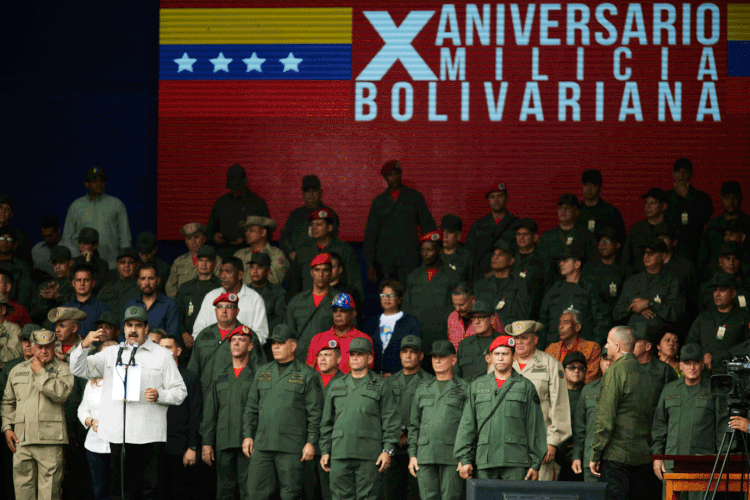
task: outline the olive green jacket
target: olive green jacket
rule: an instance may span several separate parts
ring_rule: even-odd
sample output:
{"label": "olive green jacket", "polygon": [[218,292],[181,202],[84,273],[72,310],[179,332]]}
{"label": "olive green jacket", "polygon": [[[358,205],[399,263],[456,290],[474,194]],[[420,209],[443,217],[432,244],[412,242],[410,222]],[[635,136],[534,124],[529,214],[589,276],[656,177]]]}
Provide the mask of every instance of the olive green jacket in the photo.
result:
{"label": "olive green jacket", "polygon": [[[461,340],[458,346],[457,353],[456,375],[466,380],[472,380],[487,373],[487,363],[485,359],[485,349],[482,348],[479,341],[480,337],[475,334]],[[493,330],[490,336],[490,342],[501,335],[498,331]]]}
{"label": "olive green jacket", "polygon": [[[465,465],[475,463],[478,470],[501,467],[527,467],[538,471],[547,452],[546,429],[538,395],[532,382],[514,371],[498,391],[494,372],[485,375],[472,382],[459,426],[455,441],[454,452],[456,459]],[[492,412],[501,397],[503,398],[496,410]]]}
{"label": "olive green jacket", "polygon": [[320,455],[329,455],[334,459],[345,459],[376,460],[384,449],[394,450],[399,440],[399,414],[392,392],[387,386],[386,382],[373,372],[369,370],[363,379],[356,384],[351,373],[337,380],[333,380],[328,384],[320,430]]}
{"label": "olive green jacket", "polygon": [[319,429],[322,410],[322,384],[317,372],[298,360],[294,360],[281,374],[276,361],[261,366],[256,374],[248,395],[243,417],[243,437],[254,439],[254,450],[275,451],[301,454],[306,443],[310,443],[317,448],[319,437]]}
{"label": "olive green jacket", "polygon": [[303,362],[306,360],[308,348],[312,339],[317,334],[333,327],[332,303],[335,296],[340,292],[331,286],[316,309],[311,288],[294,296],[290,301],[287,307],[285,324],[293,329],[297,335],[298,345],[294,356]]}
{"label": "olive green jacket", "polygon": [[595,424],[591,458],[593,462],[605,460],[631,465],[642,465],[650,462],[650,427],[652,411],[653,387],[647,371],[636,359],[632,353],[626,353],[615,361],[602,377],[597,404],[597,414]]}
{"label": "olive green jacket", "polygon": [[454,453],[455,440],[465,403],[468,397],[468,383],[454,375],[441,392],[437,379],[432,379],[418,387],[412,401],[408,430],[409,442],[409,456],[417,458],[419,464],[436,464],[451,465],[457,463]]}
{"label": "olive green jacket", "polygon": [[[435,377],[420,368],[417,373],[407,379],[402,370],[385,379],[388,387],[392,392],[394,400],[398,408],[400,419],[400,428],[401,432],[408,432],[408,426],[410,419],[410,414],[415,393],[418,388]],[[401,451],[406,452],[398,447],[397,452]]]}
{"label": "olive green jacket", "polygon": [[597,380],[585,385],[582,390],[573,414],[573,439],[572,460],[581,460],[584,468],[588,467],[591,456],[591,450],[593,442],[594,428],[597,412],[597,401],[601,378]]}

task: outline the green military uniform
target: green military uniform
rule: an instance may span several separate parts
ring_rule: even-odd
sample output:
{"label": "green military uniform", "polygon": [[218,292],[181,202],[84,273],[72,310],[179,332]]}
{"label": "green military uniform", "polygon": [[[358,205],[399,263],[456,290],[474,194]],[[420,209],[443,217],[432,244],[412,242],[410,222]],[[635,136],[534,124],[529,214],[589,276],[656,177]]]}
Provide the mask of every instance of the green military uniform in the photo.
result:
{"label": "green military uniform", "polygon": [[284,252],[288,255],[295,252],[305,244],[313,240],[310,234],[310,227],[308,218],[310,213],[317,210],[326,210],[333,221],[333,229],[331,233],[335,238],[338,234],[339,228],[339,217],[333,209],[320,202],[316,208],[309,209],[305,206],[299,207],[290,213],[280,235],[279,241],[279,245]]}
{"label": "green military uniform", "polygon": [[[46,317],[49,310],[56,308],[67,302],[72,301],[75,297],[75,292],[72,286],[72,277],[57,278],[44,282],[34,288],[34,295],[31,302],[30,314],[34,320],[42,323]],[[47,287],[50,283],[59,286],[59,297],[57,300],[45,299],[38,293],[43,289]]]}
{"label": "green military uniform", "polygon": [[306,361],[308,348],[312,339],[317,334],[333,327],[332,304],[333,300],[340,292],[331,286],[316,308],[314,301],[312,289],[305,290],[292,298],[287,307],[285,324],[293,329],[297,336],[298,345],[295,354],[296,359]]}
{"label": "green military uniform", "polygon": [[581,460],[583,472],[585,482],[597,482],[598,478],[590,471],[589,464],[591,460],[591,452],[593,441],[594,428],[597,412],[597,400],[601,382],[601,378],[584,386],[581,391],[572,419],[573,423],[573,440],[572,461]]}
{"label": "green military uniform", "polygon": [[551,284],[551,278],[546,273],[545,264],[536,249],[529,254],[515,253],[515,261],[511,269],[511,273],[516,279],[525,283],[527,289],[531,296],[530,318],[537,318],[541,307],[545,292]]}
{"label": "green military uniform", "polygon": [[698,288],[697,278],[694,267],[691,261],[684,256],[673,254],[668,262],[664,262],[663,269],[675,275],[679,282],[682,288],[688,305],[693,305],[697,302]]}
{"label": "green military uniform", "polygon": [[483,278],[485,274],[490,271],[491,260],[496,242],[500,239],[504,240],[512,249],[515,245],[515,232],[513,229],[513,223],[518,219],[508,210],[501,221],[496,223],[491,212],[473,223],[466,240],[466,250],[471,254],[474,264],[474,274],[473,281],[477,281]]}
{"label": "green military uniform", "polygon": [[713,358],[717,359],[727,354],[730,349],[750,338],[750,331],[748,327],[750,320],[750,315],[747,310],[734,306],[729,312],[723,313],[714,306],[700,313],[689,330],[687,341],[700,345],[704,351],[712,354]]}
{"label": "green military uniform", "polygon": [[615,206],[600,198],[596,205],[592,206],[581,203],[579,207],[579,215],[576,221],[578,225],[585,228],[595,236],[602,228],[609,227],[615,230],[615,235],[619,241],[623,241],[626,236],[625,226],[623,218],[619,210]]}
{"label": "green military uniform", "polygon": [[258,288],[253,285],[249,285],[251,289],[258,293],[263,299],[266,311],[266,316],[270,332],[272,332],[276,325],[280,324],[285,320],[287,308],[285,297],[286,291],[279,285],[269,282],[261,288]]}
{"label": "green military uniform", "polygon": [[[130,300],[141,296],[141,291],[135,278],[123,280],[118,277],[109,282],[102,287],[96,297],[111,309],[119,318],[123,317],[126,305]],[[63,301],[60,305],[67,302]],[[74,295],[70,299],[75,298]]]}
{"label": "green military uniform", "polygon": [[513,370],[499,391],[494,373],[486,374],[472,382],[456,436],[454,451],[455,458],[463,465],[474,464],[479,479],[523,480],[529,468],[539,470],[547,450],[546,429],[538,395],[533,383]]}
{"label": "green military uniform", "polygon": [[174,297],[178,305],[180,324],[179,329],[180,333],[188,332],[192,334],[194,325],[201,307],[203,300],[207,293],[217,288],[221,287],[221,281],[213,274],[209,280],[200,280],[198,276],[182,284]]}
{"label": "green military uniform", "polygon": [[464,248],[458,246],[452,254],[441,253],[442,262],[449,268],[458,274],[462,282],[472,283],[474,279],[473,272],[473,259],[470,253]]}
{"label": "green military uniform", "polygon": [[[380,492],[381,479],[375,462],[383,450],[394,450],[399,440],[399,414],[391,391],[384,380],[369,369],[364,377],[357,379],[350,373],[340,379],[329,383],[320,428],[320,442],[321,454],[330,456],[330,485],[333,500],[366,499],[377,499]],[[349,347],[354,346],[356,338]]]}
{"label": "green military uniform", "polygon": [[696,263],[696,268],[703,271],[701,277],[705,279],[709,277],[718,270],[718,259],[720,255],[721,248],[724,243],[724,234],[728,227],[737,226],[746,228],[750,228],[750,215],[747,214],[740,210],[735,219],[728,219],[726,213],[720,215],[713,219],[706,225]]}
{"label": "green military uniform", "polygon": [[[166,292],[170,297],[175,298],[180,286],[189,281],[198,277],[197,265],[193,265],[193,256],[189,253],[185,253],[176,258],[173,262],[169,273],[169,277],[165,285]],[[218,279],[222,261],[221,257],[216,256],[216,261],[214,273]],[[199,309],[200,304],[197,305]]]}
{"label": "green military uniform", "polygon": [[532,300],[525,282],[511,274],[508,278],[500,279],[493,276],[481,279],[474,284],[474,294],[477,300],[484,301],[494,308],[500,318],[503,325],[507,325],[517,320],[527,319],[531,313]]}
{"label": "green military uniform", "polygon": [[475,334],[464,339],[459,343],[457,351],[456,376],[468,381],[472,381],[478,377],[487,373],[487,363],[485,359],[485,354],[495,338],[499,337],[501,334],[493,329],[488,336],[482,337]]}
{"label": "green military uniform", "polygon": [[645,245],[658,236],[656,230],[659,223],[655,224],[651,224],[648,219],[644,219],[631,226],[626,240],[622,250],[622,257],[621,262],[628,276],[644,271],[643,257]]}
{"label": "green military uniform", "polygon": [[406,282],[402,307],[404,312],[416,316],[422,326],[422,347],[425,352],[429,352],[434,341],[447,338],[447,318],[453,310],[451,295],[452,290],[459,284],[461,278],[456,272],[441,264],[441,265],[430,281],[427,273],[427,269],[424,264],[410,273]]}
{"label": "green military uniform", "polygon": [[599,257],[586,263],[582,269],[581,282],[592,286],[598,293],[600,301],[607,305],[608,316],[611,317],[617,302],[622,292],[622,288],[624,283],[624,270],[618,263],[608,264],[604,264]]}
{"label": "green military uniform", "polygon": [[0,369],[2,369],[5,363],[10,361],[22,355],[22,351],[19,338],[21,334],[21,329],[17,324],[4,320],[0,324]]}
{"label": "green military uniform", "polygon": [[[280,285],[284,279],[289,268],[289,262],[282,250],[267,243],[261,251],[267,253],[271,259],[270,272],[267,280],[275,284]],[[235,251],[234,256],[238,258],[243,262],[244,268],[243,283],[251,287],[252,283],[249,271],[250,269],[249,263],[253,253],[253,249],[248,247]]]}
{"label": "green military uniform", "polygon": [[612,363],[602,378],[597,403],[597,411],[594,429],[590,461],[597,462],[604,460],[636,466],[651,463],[649,446],[653,396],[654,390],[648,373],[638,362],[632,353],[626,353]]}
{"label": "green military uniform", "polygon": [[574,283],[563,281],[557,281],[546,293],[540,310],[539,321],[544,325],[542,330],[539,334],[540,340],[538,348],[542,349],[554,342],[559,341],[558,320],[564,311],[571,308],[575,309],[581,313],[582,329],[579,336],[602,345],[605,341],[611,323],[606,307],[600,299],[597,291],[593,286],[581,281]]}
{"label": "green military uniform", "polygon": [[547,269],[548,276],[552,276],[555,281],[560,280],[560,275],[558,264],[560,257],[565,253],[567,248],[573,246],[577,246],[583,249],[587,260],[591,260],[598,257],[598,249],[592,233],[582,226],[576,224],[569,230],[564,230],[558,226],[542,234],[537,243],[537,247]]}
{"label": "green military uniform", "polygon": [[704,228],[715,211],[710,196],[706,193],[697,189],[693,185],[689,185],[687,196],[683,197],[673,189],[667,192],[667,208],[664,213],[664,218],[677,228],[679,233],[677,245],[675,249],[676,254],[684,256],[692,261],[696,261]]}
{"label": "green military uniform", "polygon": [[668,364],[660,360],[652,355],[649,362],[641,365],[648,375],[650,379],[653,390],[654,396],[652,407],[654,410],[665,385],[678,379],[676,371]]}
{"label": "green military uniform", "polygon": [[[735,300],[735,305],[745,310],[750,310],[750,284],[746,278],[739,272],[735,277],[737,283],[736,288],[737,292],[737,296]],[[701,310],[704,311],[715,307],[713,299],[713,279],[709,279],[701,285],[699,295],[699,305]]]}
{"label": "green military uniform", "polygon": [[249,485],[254,491],[253,498],[264,499],[270,498],[275,489],[274,475],[279,478],[282,500],[300,498],[303,486],[300,477],[303,471],[302,452],[307,442],[318,448],[320,419],[322,411],[322,385],[318,373],[298,360],[282,364],[274,361],[260,367],[251,386],[243,416],[243,436],[254,440],[252,458],[248,475]]}
{"label": "green military uniform", "polygon": [[[249,360],[238,376],[235,376],[231,353],[229,357],[215,362],[210,377],[207,377],[208,385],[204,385],[203,400],[204,412],[200,430],[203,446],[211,446],[216,451],[217,479],[217,499],[235,499],[235,489],[239,486],[240,498],[249,498],[248,480],[247,473],[250,460],[242,453],[243,431],[243,413],[255,372],[256,367]],[[255,337],[252,352],[261,350]]]}
{"label": "green military uniform", "polygon": [[[218,324],[215,323],[201,331],[195,340],[190,360],[187,369],[201,379],[204,392],[208,390],[214,364],[221,363],[217,360],[225,360],[231,356],[228,341],[221,338],[221,333]],[[249,356],[253,371],[266,362],[266,358],[257,335],[252,331],[252,340],[254,347]],[[231,330],[242,325],[238,321]]]}
{"label": "green military uniform", "polygon": [[408,428],[409,442],[409,456],[417,458],[419,468],[417,478],[421,500],[458,500],[462,493],[463,481],[456,470],[456,460],[453,454],[456,436],[468,395],[468,384],[460,378],[454,376],[451,380],[439,381],[434,378],[418,387],[413,397]]}
{"label": "green military uniform", "polygon": [[[650,331],[654,332],[666,323],[676,323],[685,313],[685,298],[680,289],[679,281],[669,272],[663,270],[655,275],[644,271],[631,277],[626,281],[621,295],[613,312],[614,321],[627,321],[630,327],[638,323],[644,323],[648,326]],[[649,307],[657,316],[649,320],[640,314],[636,315],[627,309],[635,298],[649,299]]]}
{"label": "green military uniform", "polygon": [[[55,358],[36,374],[31,368],[34,358],[19,364],[11,370],[4,394],[0,413],[2,418],[2,432],[13,430],[18,440],[13,458],[14,483],[16,498],[22,499],[31,498],[60,499],[63,470],[63,445],[68,443],[65,414],[65,402],[73,389],[74,379],[67,364]],[[38,330],[32,334],[32,341],[43,346],[53,341],[55,333],[45,330]]]}
{"label": "green military uniform", "polygon": [[[305,498],[314,498],[319,492],[319,496],[324,500],[331,500],[332,496],[330,486],[330,472],[326,472],[320,465],[320,460],[321,456],[320,447],[316,447],[315,466],[317,473],[317,482],[320,489],[318,493],[313,484],[313,493],[310,495],[307,491],[310,487],[309,483],[305,485]],[[335,375],[329,381],[327,385],[323,386],[323,401],[324,403],[328,391],[334,381],[344,378],[345,374],[338,370]]]}
{"label": "green military uniform", "polygon": [[337,253],[341,258],[341,264],[344,269],[343,276],[346,283],[357,291],[360,297],[364,297],[363,284],[360,265],[352,245],[333,237],[330,242],[321,250],[315,241],[309,242],[298,248],[289,287],[290,294],[295,294],[312,288],[313,282],[310,270],[310,264],[316,256],[322,253]]}

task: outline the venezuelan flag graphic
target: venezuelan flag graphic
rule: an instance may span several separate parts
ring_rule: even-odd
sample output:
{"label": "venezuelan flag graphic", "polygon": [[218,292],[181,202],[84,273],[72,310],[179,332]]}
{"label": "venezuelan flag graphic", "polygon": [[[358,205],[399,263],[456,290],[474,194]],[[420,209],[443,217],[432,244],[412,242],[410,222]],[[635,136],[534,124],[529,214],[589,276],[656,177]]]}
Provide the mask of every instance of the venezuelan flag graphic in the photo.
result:
{"label": "venezuelan flag graphic", "polygon": [[350,113],[349,91],[351,72],[352,8],[162,8],[160,15],[160,116],[230,116],[234,117],[345,116]]}
{"label": "venezuelan flag graphic", "polygon": [[750,96],[747,91],[750,86],[750,3],[743,4],[727,4],[727,79],[726,83],[727,101],[727,112],[732,115],[746,116],[750,108]]}

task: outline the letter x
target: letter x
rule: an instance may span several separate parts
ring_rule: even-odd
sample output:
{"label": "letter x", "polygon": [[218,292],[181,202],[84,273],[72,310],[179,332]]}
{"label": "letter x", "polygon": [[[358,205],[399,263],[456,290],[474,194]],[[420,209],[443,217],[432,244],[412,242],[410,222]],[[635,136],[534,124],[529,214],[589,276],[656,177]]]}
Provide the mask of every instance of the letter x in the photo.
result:
{"label": "letter x", "polygon": [[400,27],[396,27],[389,13],[385,11],[365,11],[364,15],[382,38],[385,44],[359,75],[355,79],[367,81],[379,81],[399,59],[412,79],[418,81],[437,80],[436,76],[411,44],[416,37],[433,15],[435,11],[411,11],[404,20]]}

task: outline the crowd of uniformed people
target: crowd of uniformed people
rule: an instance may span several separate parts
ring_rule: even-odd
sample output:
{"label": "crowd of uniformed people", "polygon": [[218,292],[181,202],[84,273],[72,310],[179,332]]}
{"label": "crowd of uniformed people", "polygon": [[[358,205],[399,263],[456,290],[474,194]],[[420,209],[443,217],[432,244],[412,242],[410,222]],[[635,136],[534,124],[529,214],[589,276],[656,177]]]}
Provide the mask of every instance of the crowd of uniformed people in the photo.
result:
{"label": "crowd of uniformed people", "polygon": [[[747,433],[748,419],[729,415],[725,402],[711,393],[709,378],[730,355],[750,355],[747,267],[750,262],[750,216],[742,211],[742,187],[730,179],[721,186],[722,211],[717,216],[710,196],[692,185],[693,164],[683,157],[673,164],[673,188],[646,187],[633,195],[644,199],[644,218],[627,229],[620,211],[601,197],[603,178],[598,169],[581,172],[582,196],[560,192],[557,207],[558,226],[540,235],[535,221],[511,213],[512,187],[496,181],[484,193],[490,211],[472,224],[464,245],[458,243],[465,221],[445,213],[437,224],[422,193],[402,183],[402,163],[390,160],[379,170],[388,187],[373,199],[363,235],[364,272],[354,247],[338,238],[340,218],[322,199],[322,181],[312,174],[302,178],[302,206],[290,213],[283,226],[270,218],[266,201],[251,190],[244,167],[235,164],[227,170],[227,192],[217,199],[206,222],[188,221],[180,228],[188,251],[169,264],[157,257],[158,241],[153,233],[140,233],[133,248],[125,203],[107,194],[104,169],[93,167],[85,173],[86,194],[71,204],[63,225],[52,215],[39,222],[43,240],[35,245],[11,223],[15,208],[11,194],[0,195],[0,342],[3,496],[8,499],[103,498],[333,499],[461,499],[468,479],[606,481],[608,498],[661,497],[663,475],[674,466],[651,455],[716,454],[727,425]],[[364,318],[365,282],[377,284],[381,313]],[[122,373],[134,373],[130,388],[122,386]],[[281,225],[278,247],[271,241]]]}

